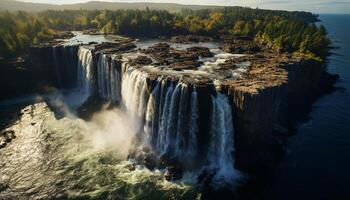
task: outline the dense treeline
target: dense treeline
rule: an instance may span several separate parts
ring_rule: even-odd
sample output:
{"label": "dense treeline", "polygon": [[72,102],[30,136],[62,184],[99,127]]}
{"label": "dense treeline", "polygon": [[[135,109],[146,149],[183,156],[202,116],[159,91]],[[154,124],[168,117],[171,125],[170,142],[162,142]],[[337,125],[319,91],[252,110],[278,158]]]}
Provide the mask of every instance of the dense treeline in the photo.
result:
{"label": "dense treeline", "polygon": [[11,12],[4,12],[0,14],[0,57],[9,57],[14,55],[19,52],[23,49],[33,44],[37,44],[41,42],[49,40],[53,38],[55,33],[52,29],[48,28],[43,20],[39,17],[23,12],[9,13]]}
{"label": "dense treeline", "polygon": [[74,30],[97,29],[106,34],[120,34],[132,36],[146,36],[151,37],[163,35],[167,36],[181,34],[195,34],[215,36],[243,36],[252,38],[273,48],[278,49],[283,51],[294,52],[322,58],[326,56],[330,42],[327,37],[327,32],[323,26],[318,27],[313,23],[317,21],[317,16],[304,12],[297,12],[275,11],[234,7],[226,7],[228,8],[197,10],[186,10],[176,13],[160,10],[118,10],[114,11],[104,10],[88,11],[84,10],[72,11],[74,10],[56,11],[50,10],[34,14],[24,13],[24,12],[12,13],[5,12],[0,14],[0,56],[7,56],[18,51],[26,46],[51,39],[54,35],[54,30]]}

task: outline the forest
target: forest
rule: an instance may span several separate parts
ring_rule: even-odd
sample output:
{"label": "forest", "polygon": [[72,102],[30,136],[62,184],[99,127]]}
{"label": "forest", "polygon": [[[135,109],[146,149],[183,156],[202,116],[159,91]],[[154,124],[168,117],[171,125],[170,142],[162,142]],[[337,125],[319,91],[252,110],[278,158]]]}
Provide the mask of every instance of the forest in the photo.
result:
{"label": "forest", "polygon": [[180,12],[172,12],[161,10],[146,9],[141,10],[50,10],[32,13],[21,11],[12,12],[6,11],[0,12],[0,59],[8,58],[16,56],[32,45],[51,40],[56,37],[60,31],[96,29],[105,34],[118,34],[136,37],[146,37],[169,36],[183,34],[189,34],[208,35],[217,38],[224,36],[243,37],[250,38],[271,48],[286,52],[306,55],[314,59],[322,60],[327,56],[330,44],[325,27],[316,25],[317,20],[317,16],[306,12],[295,12],[279,11],[256,9],[237,7],[223,7],[223,8],[192,10],[183,10]]}

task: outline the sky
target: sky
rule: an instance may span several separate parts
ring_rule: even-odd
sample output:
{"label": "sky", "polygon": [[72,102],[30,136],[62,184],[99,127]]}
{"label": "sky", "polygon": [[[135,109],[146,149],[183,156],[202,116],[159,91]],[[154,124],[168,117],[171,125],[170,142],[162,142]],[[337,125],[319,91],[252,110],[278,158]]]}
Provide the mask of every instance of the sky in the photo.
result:
{"label": "sky", "polygon": [[[146,2],[169,3],[191,4],[200,5],[215,5],[238,6],[246,6],[254,8],[259,7],[259,8],[272,9],[291,10],[295,10],[310,11],[314,13],[346,13],[350,14],[350,0],[93,0],[96,1],[123,2]],[[41,3],[60,4],[65,4],[80,3],[90,1],[88,0],[21,0],[21,1]]]}

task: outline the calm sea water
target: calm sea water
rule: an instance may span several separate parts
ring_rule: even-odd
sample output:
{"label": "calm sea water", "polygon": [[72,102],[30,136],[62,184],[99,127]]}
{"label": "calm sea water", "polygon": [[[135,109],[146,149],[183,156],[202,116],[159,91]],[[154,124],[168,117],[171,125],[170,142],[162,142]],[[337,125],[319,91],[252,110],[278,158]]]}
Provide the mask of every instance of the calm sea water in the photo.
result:
{"label": "calm sea water", "polygon": [[328,67],[328,72],[339,74],[341,79],[335,85],[340,88],[336,91],[319,99],[314,105],[308,122],[299,125],[297,135],[290,138],[288,146],[288,153],[278,168],[271,177],[266,186],[265,193],[266,199],[282,199],[286,200],[291,199],[350,199],[350,32],[350,15],[319,15],[322,22],[326,27],[334,45],[340,49],[334,49]]}

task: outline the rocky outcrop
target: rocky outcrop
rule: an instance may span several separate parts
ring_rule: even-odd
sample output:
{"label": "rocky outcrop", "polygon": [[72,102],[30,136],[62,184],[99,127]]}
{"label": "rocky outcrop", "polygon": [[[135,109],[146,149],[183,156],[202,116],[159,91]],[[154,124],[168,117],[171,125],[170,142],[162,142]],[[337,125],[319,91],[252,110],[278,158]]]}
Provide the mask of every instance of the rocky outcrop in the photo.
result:
{"label": "rocky outcrop", "polygon": [[[209,48],[205,47],[198,46],[190,47],[186,49],[178,49],[170,48],[170,45],[166,43],[159,43],[152,46],[145,50],[141,51],[146,54],[153,58],[156,61],[152,64],[166,66],[174,70],[178,71],[198,68],[201,64],[203,63],[199,61],[199,57],[206,58],[213,57],[213,53],[211,52]],[[142,57],[138,57],[145,61],[146,57]],[[151,64],[150,60],[148,59],[146,64]],[[130,62],[133,64],[136,62],[132,61]]]}
{"label": "rocky outcrop", "polygon": [[191,47],[187,48],[187,52],[190,54],[194,54],[198,56],[205,57],[213,57],[214,55],[210,50],[209,48],[205,47],[197,46],[193,46],[195,47]]}
{"label": "rocky outcrop", "polygon": [[152,63],[153,62],[152,59],[148,58],[150,57],[144,56],[138,56],[138,57],[130,61],[130,64],[133,65],[148,65]]}
{"label": "rocky outcrop", "polygon": [[131,41],[120,41],[122,42],[117,42],[113,43],[109,42],[104,42],[95,46],[95,50],[98,51],[102,50],[106,53],[116,53],[127,52],[136,48],[136,46],[135,44],[130,42]]}
{"label": "rocky outcrop", "polygon": [[15,139],[16,135],[15,137],[15,132],[12,130],[4,130],[6,131],[2,131],[0,134],[0,149],[3,148],[14,139]]}
{"label": "rocky outcrop", "polygon": [[283,154],[286,141],[288,137],[298,121],[302,120],[304,116],[308,113],[314,100],[320,95],[324,93],[336,80],[338,76],[328,74],[324,69],[322,64],[302,58],[292,58],[287,55],[276,54],[279,56],[264,54],[266,55],[248,59],[253,63],[249,71],[246,75],[245,79],[239,80],[228,81],[224,84],[225,89],[232,99],[234,117],[236,132],[236,155],[237,167],[243,171],[254,172],[259,172],[264,169],[271,167],[278,159]]}
{"label": "rocky outcrop", "polygon": [[186,44],[190,43],[207,42],[213,41],[213,39],[212,38],[207,36],[193,35],[178,35],[180,36],[175,36],[170,39],[171,42],[178,43],[186,43]]}
{"label": "rocky outcrop", "polygon": [[1,61],[0,76],[0,88],[2,92],[1,98],[7,98],[12,96],[34,92],[36,92],[44,86],[50,85],[59,88],[70,88],[74,86],[76,81],[76,71],[78,46],[63,46],[59,45],[54,47],[50,44],[34,46],[29,49],[21,56],[13,60]]}
{"label": "rocky outcrop", "polygon": [[[328,74],[319,63],[302,58],[295,58],[290,55],[269,51],[258,46],[248,39],[238,38],[231,40],[226,40],[223,49],[232,53],[245,53],[239,57],[232,57],[206,69],[198,69],[203,64],[200,58],[210,58],[214,56],[209,48],[196,46],[185,49],[175,49],[166,43],[158,43],[144,50],[137,50],[135,44],[128,41],[124,41],[113,43],[91,44],[86,47],[91,48],[93,64],[93,95],[78,111],[79,115],[88,120],[92,113],[100,109],[102,105],[112,92],[116,91],[114,82],[112,87],[106,86],[101,80],[109,82],[122,79],[129,66],[146,74],[145,96],[150,96],[152,91],[161,83],[165,89],[176,86],[180,83],[186,85],[186,91],[190,94],[196,89],[198,97],[198,129],[200,134],[198,138],[198,151],[204,154],[198,156],[197,163],[179,165],[175,162],[167,162],[164,166],[167,170],[166,179],[173,180],[181,178],[184,168],[204,162],[210,141],[210,114],[213,110],[212,99],[216,96],[218,91],[228,96],[232,105],[233,121],[235,132],[235,143],[236,167],[243,171],[255,172],[270,166],[283,153],[284,145],[291,130],[297,121],[301,119],[312,103],[324,90],[319,88],[329,89],[337,77]],[[30,62],[37,63],[36,67],[43,70],[49,70],[44,72],[51,81],[53,85],[72,86],[76,77],[69,77],[75,73],[63,67],[59,73],[64,75],[61,79],[57,76],[56,65],[48,60],[54,60],[55,54],[59,66],[70,66],[69,59],[74,63],[77,58],[67,58],[66,51],[77,51],[76,47],[69,47],[57,46],[54,54],[49,48],[36,48],[31,51]],[[207,41],[211,39],[199,37],[188,36],[184,37],[173,38],[173,41],[185,43],[196,41]],[[151,157],[134,155],[152,168],[156,165]],[[189,104],[190,97],[186,96],[181,103]],[[98,64],[101,60],[105,66],[98,71]],[[103,84],[104,88],[100,89],[98,84]],[[146,116],[140,120],[145,121]],[[65,80],[70,78],[72,82]],[[112,103],[118,104],[117,100]],[[111,72],[116,73],[111,76]]]}
{"label": "rocky outcrop", "polygon": [[[209,57],[213,56],[209,49],[197,46],[186,49],[174,49],[165,43],[159,43],[139,52],[143,54],[127,61],[119,62],[127,62],[148,74],[147,79],[149,83],[149,92],[155,88],[161,77],[165,78],[171,84],[175,85],[180,81],[197,88],[199,101],[199,128],[202,135],[198,138],[200,151],[206,152],[210,141],[209,130],[210,118],[207,113],[212,112],[210,95],[215,95],[215,87],[219,87],[221,92],[229,96],[231,100],[232,110],[235,127],[236,166],[243,171],[256,172],[273,165],[283,153],[285,144],[291,129],[300,118],[302,111],[311,106],[312,102],[322,91],[317,89],[320,84],[331,86],[336,77],[330,76],[319,63],[285,54],[263,50],[258,53],[253,49],[242,48],[245,55],[228,59],[212,68],[213,72],[219,74],[217,78],[232,70],[238,70],[240,75],[235,78],[221,78],[219,86],[211,76],[200,76],[193,78],[194,74],[185,74],[184,70],[197,70],[201,63],[198,57]],[[169,165],[168,178],[172,180],[180,169]],[[146,65],[155,65],[154,69],[142,68]],[[250,40],[239,40],[245,42],[251,46]],[[165,69],[171,71],[165,73]],[[249,66],[244,69],[244,65]],[[121,67],[120,63],[117,67]]]}
{"label": "rocky outcrop", "polygon": [[228,37],[223,39],[223,44],[221,48],[226,52],[231,53],[235,53],[239,54],[244,53],[253,54],[261,51],[262,47],[261,47],[250,38],[234,37]]}

